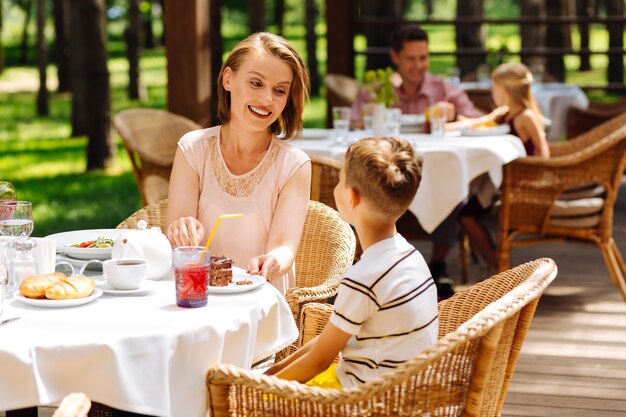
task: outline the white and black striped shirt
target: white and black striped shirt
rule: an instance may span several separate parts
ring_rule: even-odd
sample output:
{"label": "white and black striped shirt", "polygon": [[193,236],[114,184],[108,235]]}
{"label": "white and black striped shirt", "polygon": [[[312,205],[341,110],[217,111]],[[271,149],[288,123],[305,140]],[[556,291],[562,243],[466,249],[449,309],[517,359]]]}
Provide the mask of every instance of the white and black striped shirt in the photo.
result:
{"label": "white and black striped shirt", "polygon": [[362,255],[360,261],[348,270],[340,285],[335,303],[335,311],[330,319],[331,323],[340,329],[353,335],[342,351],[337,370],[338,377],[343,387],[350,387],[376,378],[388,372],[401,363],[416,356],[426,347],[437,341],[438,328],[437,291],[428,267],[421,254],[400,235],[396,235],[370,246]]}

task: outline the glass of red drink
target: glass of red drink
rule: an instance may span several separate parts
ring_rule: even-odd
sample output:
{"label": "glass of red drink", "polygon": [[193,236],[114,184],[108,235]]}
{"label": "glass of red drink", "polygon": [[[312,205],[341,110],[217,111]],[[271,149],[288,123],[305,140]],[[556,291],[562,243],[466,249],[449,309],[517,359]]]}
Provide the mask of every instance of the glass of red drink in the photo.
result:
{"label": "glass of red drink", "polygon": [[175,274],[177,306],[193,308],[206,306],[208,296],[207,289],[211,256],[209,251],[203,254],[205,248],[201,246],[182,246],[174,249],[173,254],[173,263]]}

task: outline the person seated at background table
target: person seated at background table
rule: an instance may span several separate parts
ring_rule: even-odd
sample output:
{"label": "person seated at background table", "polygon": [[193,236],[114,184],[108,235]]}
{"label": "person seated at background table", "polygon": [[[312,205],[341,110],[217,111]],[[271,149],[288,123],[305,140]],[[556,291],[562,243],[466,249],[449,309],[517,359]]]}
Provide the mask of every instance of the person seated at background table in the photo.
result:
{"label": "person seated at background table", "polygon": [[[478,117],[482,115],[481,111],[477,109],[463,90],[440,77],[429,72],[429,50],[427,33],[416,24],[407,24],[399,28],[392,34],[390,56],[401,79],[401,84],[393,88],[398,100],[395,106],[401,108],[403,114],[422,114],[431,105],[441,102],[448,108],[447,114],[450,121],[463,117]],[[453,294],[452,281],[448,276],[445,260],[449,252],[458,240],[458,220],[459,206],[434,230],[430,237],[433,244],[429,265],[434,278],[439,288],[439,297],[446,298]],[[352,124],[356,126],[363,126],[361,111],[362,106],[371,99],[369,92],[363,91],[353,105],[352,110]]]}
{"label": "person seated at background table", "polygon": [[[549,158],[550,152],[544,129],[542,116],[532,92],[533,76],[527,67],[520,63],[506,63],[499,66],[492,72],[492,96],[496,106],[508,108],[508,112],[499,118],[497,122],[509,124],[510,134],[518,136],[523,142],[527,155],[540,157]],[[473,247],[489,266],[496,268],[497,264],[495,244],[488,230],[480,220],[490,211],[493,192],[486,191],[478,189],[472,196],[461,211],[460,218],[461,226],[468,236]],[[475,188],[480,188],[480,180]]]}
{"label": "person seated at background table", "polygon": [[[334,311],[322,332],[296,352],[267,370],[266,374],[303,383],[317,377],[309,384],[330,388],[351,387],[376,378],[392,370],[394,366],[414,357],[438,339],[438,316],[436,288],[425,261],[419,252],[396,231],[395,223],[406,210],[414,198],[421,179],[421,163],[408,141],[396,138],[365,138],[351,145],[346,152],[344,165],[340,173],[340,180],[333,193],[340,215],[354,227],[363,250],[360,260],[347,271],[339,286]],[[338,366],[331,366],[334,358],[341,352]]]}
{"label": "person seated at background table", "polygon": [[244,213],[244,217],[223,221],[210,246],[212,255],[225,255],[233,259],[235,265],[264,276],[283,293],[295,283],[293,263],[300,239],[307,211],[311,177],[310,159],[305,153],[284,141],[301,134],[303,110],[309,87],[309,73],[294,47],[281,37],[268,33],[255,33],[238,44],[231,52],[221,68],[218,80],[218,116],[223,125],[189,132],[182,137],[176,154],[170,181],[166,234],[173,246],[206,244],[209,232],[221,214]]}

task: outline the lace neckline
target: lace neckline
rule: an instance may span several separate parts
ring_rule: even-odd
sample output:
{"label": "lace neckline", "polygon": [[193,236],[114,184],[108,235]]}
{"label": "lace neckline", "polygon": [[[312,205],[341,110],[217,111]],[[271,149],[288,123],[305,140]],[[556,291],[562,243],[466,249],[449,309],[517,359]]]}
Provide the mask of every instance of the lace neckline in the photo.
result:
{"label": "lace neckline", "polygon": [[211,159],[218,185],[223,191],[232,196],[237,197],[246,197],[252,194],[258,184],[274,162],[278,153],[279,148],[274,142],[275,140],[273,136],[267,151],[261,160],[252,170],[240,175],[233,174],[229,169],[223,157],[220,144],[221,130],[221,125],[211,148]]}

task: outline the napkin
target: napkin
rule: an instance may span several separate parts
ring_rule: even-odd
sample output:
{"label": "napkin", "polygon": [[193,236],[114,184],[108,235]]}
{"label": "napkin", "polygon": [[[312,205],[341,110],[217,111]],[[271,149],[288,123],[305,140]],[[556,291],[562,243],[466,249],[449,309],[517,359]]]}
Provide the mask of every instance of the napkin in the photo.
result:
{"label": "napkin", "polygon": [[54,239],[48,238],[32,238],[36,241],[37,245],[34,250],[34,255],[38,273],[51,273],[55,271],[56,251],[56,243]]}

